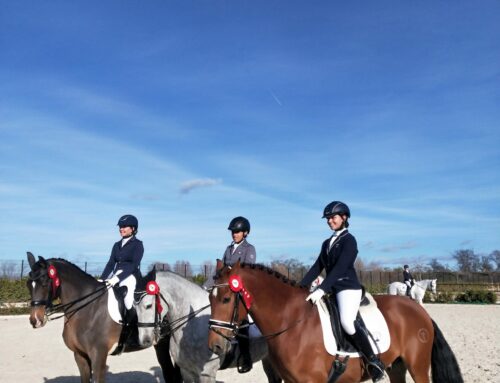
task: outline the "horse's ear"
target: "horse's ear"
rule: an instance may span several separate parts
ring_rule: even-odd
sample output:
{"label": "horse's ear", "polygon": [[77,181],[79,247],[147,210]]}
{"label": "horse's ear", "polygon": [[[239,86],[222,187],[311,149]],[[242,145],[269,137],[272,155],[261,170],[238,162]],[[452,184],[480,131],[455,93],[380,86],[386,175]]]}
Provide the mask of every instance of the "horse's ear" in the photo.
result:
{"label": "horse's ear", "polygon": [[238,260],[234,265],[233,268],[238,269],[241,267],[241,263],[239,259]]}
{"label": "horse's ear", "polygon": [[47,263],[47,262],[42,256],[38,256],[39,260],[40,263],[44,265],[48,264]]}
{"label": "horse's ear", "polygon": [[217,259],[216,262],[216,271],[220,270],[222,269],[224,265],[222,261],[223,260]]}
{"label": "horse's ear", "polygon": [[31,269],[33,269],[34,264],[35,266],[36,261],[34,255],[30,252],[28,250],[27,255],[28,262],[29,264]]}
{"label": "horse's ear", "polygon": [[151,279],[149,280],[156,280],[156,264],[151,271],[150,273],[151,275]]}

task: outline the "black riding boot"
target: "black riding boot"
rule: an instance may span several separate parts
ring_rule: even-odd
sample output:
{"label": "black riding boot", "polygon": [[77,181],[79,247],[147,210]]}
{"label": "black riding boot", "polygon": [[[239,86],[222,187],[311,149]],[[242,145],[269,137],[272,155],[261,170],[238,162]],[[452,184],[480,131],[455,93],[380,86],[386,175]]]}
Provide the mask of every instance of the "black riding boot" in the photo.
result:
{"label": "black riding boot", "polygon": [[240,351],[240,354],[237,361],[237,368],[239,373],[246,373],[252,369],[252,361],[250,353],[249,328],[248,325],[247,327],[240,328],[237,338],[238,343]]}
{"label": "black riding boot", "polygon": [[125,314],[124,321],[124,325],[127,326],[131,326],[137,323],[137,314],[135,309],[133,306],[129,309],[127,309]]}
{"label": "black riding boot", "polygon": [[358,326],[354,326],[356,327],[356,333],[350,336],[354,344],[363,356],[365,360],[367,365],[367,369],[372,379],[374,383],[384,378],[384,374],[385,366],[380,360],[373,352],[369,340],[365,331]]}
{"label": "black riding boot", "polygon": [[411,297],[411,287],[409,287],[407,286],[406,292],[406,296]]}

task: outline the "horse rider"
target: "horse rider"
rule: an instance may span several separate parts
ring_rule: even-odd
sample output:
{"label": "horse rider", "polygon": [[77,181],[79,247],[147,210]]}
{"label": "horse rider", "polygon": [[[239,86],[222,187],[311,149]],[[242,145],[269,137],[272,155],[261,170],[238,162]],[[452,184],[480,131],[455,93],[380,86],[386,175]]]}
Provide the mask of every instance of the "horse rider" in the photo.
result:
{"label": "horse rider", "polygon": [[345,203],[338,201],[333,201],[324,208],[323,218],[326,218],[328,225],[335,233],[323,242],[320,253],[316,261],[299,284],[304,287],[308,287],[325,268],[326,270],[326,277],[316,290],[305,299],[315,304],[326,294],[335,294],[339,311],[341,326],[350,337],[354,345],[366,360],[368,370],[374,382],[381,380],[384,375],[385,366],[374,353],[370,344],[367,333],[356,319],[362,295],[362,288],[355,271],[354,264],[358,252],[356,238],[346,230],[349,226],[350,210]]}
{"label": "horse rider", "polygon": [[[223,258],[224,265],[232,266],[239,260],[241,263],[254,264],[256,260],[256,251],[254,246],[248,243],[246,239],[250,232],[250,222],[245,217],[239,216],[232,219],[229,224],[228,228],[231,232],[232,240],[231,244],[227,247],[224,253]],[[241,373],[246,373],[252,369],[252,361],[249,348],[249,326],[245,326],[240,329],[237,338],[240,350],[240,357],[238,360],[238,371]],[[242,324],[248,325],[248,321]]]}
{"label": "horse rider", "polygon": [[137,281],[141,277],[140,268],[140,263],[143,257],[144,249],[142,241],[136,238],[138,230],[138,219],[132,215],[124,215],[119,220],[117,224],[122,239],[114,244],[111,253],[110,257],[101,275],[101,279],[106,281],[109,285],[114,286],[117,284],[127,287],[127,291],[124,299],[124,303],[127,310],[124,320],[126,324],[130,324],[133,320],[135,316],[135,311],[133,307],[134,293]]}
{"label": "horse rider", "polygon": [[410,274],[409,266],[405,264],[403,273],[404,283],[407,285],[406,294],[409,297],[411,297],[411,289],[415,283],[414,279],[411,273]]}

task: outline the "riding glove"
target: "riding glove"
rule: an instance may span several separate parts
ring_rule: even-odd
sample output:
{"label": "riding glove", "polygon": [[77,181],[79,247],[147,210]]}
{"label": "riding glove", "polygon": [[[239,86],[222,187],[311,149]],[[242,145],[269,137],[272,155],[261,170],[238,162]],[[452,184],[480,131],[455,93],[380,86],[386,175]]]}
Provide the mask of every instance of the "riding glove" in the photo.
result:
{"label": "riding glove", "polygon": [[314,304],[318,304],[316,303],[325,295],[325,291],[320,288],[319,288],[312,292],[306,299],[306,301],[310,301]]}
{"label": "riding glove", "polygon": [[112,278],[106,280],[106,281],[109,285],[114,286],[121,281],[119,279],[117,276],[113,276]]}

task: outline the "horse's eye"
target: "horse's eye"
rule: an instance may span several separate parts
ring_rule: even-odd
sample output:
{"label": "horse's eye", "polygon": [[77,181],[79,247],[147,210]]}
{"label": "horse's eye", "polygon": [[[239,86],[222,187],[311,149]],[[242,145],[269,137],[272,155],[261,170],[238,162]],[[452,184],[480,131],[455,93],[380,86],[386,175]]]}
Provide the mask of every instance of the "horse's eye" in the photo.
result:
{"label": "horse's eye", "polygon": [[148,304],[147,306],[146,304],[146,309],[151,309],[153,305],[152,304]]}
{"label": "horse's eye", "polygon": [[231,297],[224,297],[223,302],[225,304],[229,303],[231,299],[229,298]]}

